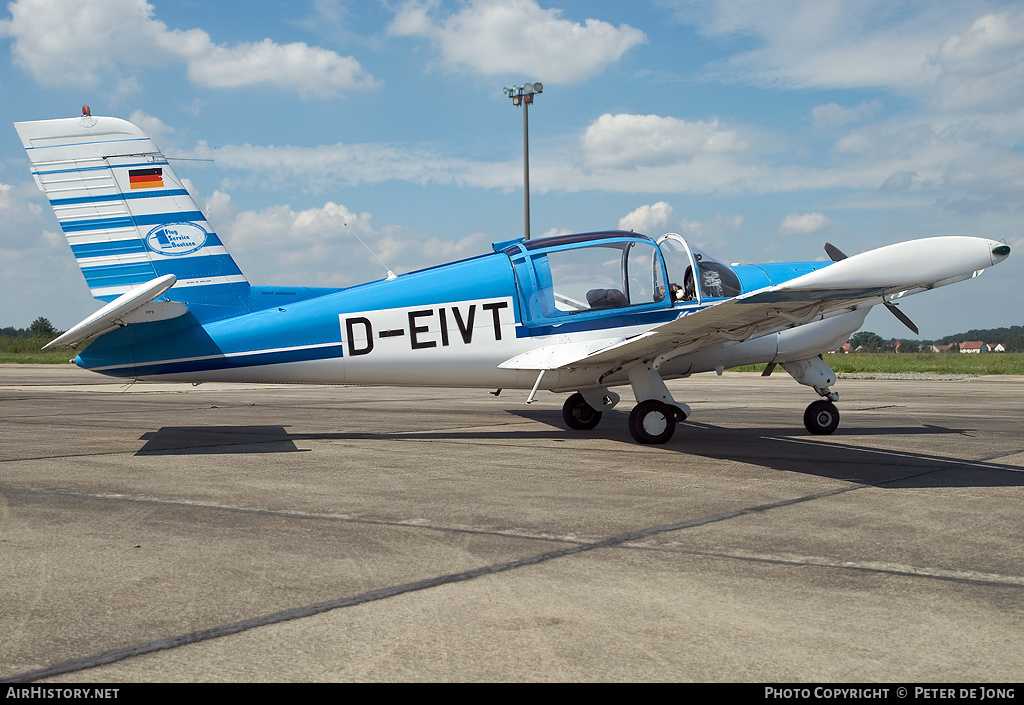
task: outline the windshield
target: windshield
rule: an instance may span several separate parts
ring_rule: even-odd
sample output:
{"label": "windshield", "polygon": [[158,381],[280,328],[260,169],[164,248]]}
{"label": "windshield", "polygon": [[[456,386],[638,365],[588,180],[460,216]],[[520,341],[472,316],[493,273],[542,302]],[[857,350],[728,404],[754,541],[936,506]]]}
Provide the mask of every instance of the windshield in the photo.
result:
{"label": "windshield", "polygon": [[696,295],[691,258],[687,247],[681,236],[670,234],[659,239],[659,246],[665,259],[673,301],[692,301],[696,299]]}
{"label": "windshield", "polygon": [[[659,239],[658,244],[665,259],[673,301],[680,302],[698,301],[698,293],[701,298],[723,298],[737,296],[741,291],[741,286],[738,278],[731,268],[719,262],[698,248],[688,244],[679,234],[669,233]],[[698,271],[698,276],[695,280],[693,269],[695,263]]]}
{"label": "windshield", "polygon": [[651,305],[665,300],[664,268],[658,248],[651,241],[615,240],[608,239],[538,252],[527,252],[525,258],[512,257],[521,293],[524,316],[527,320],[557,318],[628,307]]}
{"label": "windshield", "polygon": [[714,298],[733,297],[739,295],[742,290],[738,277],[731,268],[719,262],[697,248],[690,246],[698,266],[701,295],[706,298]]}
{"label": "windshield", "polygon": [[[550,282],[550,298],[542,295],[542,302],[546,299],[554,310],[545,312],[548,316],[560,312],[571,313],[595,309],[614,308],[660,301],[663,296],[662,271],[653,244],[639,242],[611,242],[556,251],[533,257],[539,275],[546,269]],[[548,277],[540,276],[541,282]]]}

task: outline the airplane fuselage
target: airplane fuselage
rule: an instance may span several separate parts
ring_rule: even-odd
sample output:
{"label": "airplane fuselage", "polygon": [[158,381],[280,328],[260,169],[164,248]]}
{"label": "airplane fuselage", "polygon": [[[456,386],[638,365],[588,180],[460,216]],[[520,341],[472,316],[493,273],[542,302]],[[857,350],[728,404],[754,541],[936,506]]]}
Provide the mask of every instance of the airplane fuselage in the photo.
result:
{"label": "airplane fuselage", "polygon": [[[703,309],[715,302],[670,302],[666,296],[662,305],[609,309],[596,316],[568,317],[561,323],[523,321],[522,291],[507,253],[494,253],[329,293],[284,287],[253,287],[251,312],[201,324],[193,316],[122,328],[98,339],[75,359],[80,366],[105,375],[155,380],[291,383],[417,385],[530,389],[538,375],[531,370],[498,368],[501,363],[536,348],[571,343],[595,347],[640,335],[654,326]],[[861,326],[867,308],[798,328],[745,341],[716,344],[673,359],[661,372],[667,378],[776,359],[779,353],[813,355],[839,344]],[[597,385],[597,375],[585,370],[556,372],[543,386],[557,391]],[[627,384],[624,371],[606,376],[600,384]],[[804,263],[791,269],[790,277],[826,263]]]}

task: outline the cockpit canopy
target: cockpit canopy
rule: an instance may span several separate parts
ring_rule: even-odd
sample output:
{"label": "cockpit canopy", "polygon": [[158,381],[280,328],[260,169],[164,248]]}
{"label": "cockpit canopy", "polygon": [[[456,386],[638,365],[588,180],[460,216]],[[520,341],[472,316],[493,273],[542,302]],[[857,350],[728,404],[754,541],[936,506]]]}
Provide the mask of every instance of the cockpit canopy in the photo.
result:
{"label": "cockpit canopy", "polygon": [[658,244],[665,258],[670,279],[684,287],[684,297],[676,299],[686,301],[696,299],[696,293],[692,276],[694,263],[697,268],[701,299],[731,298],[743,292],[740,281],[735,272],[730,267],[719,262],[698,248],[689,244],[678,234],[670,233],[659,238]]}
{"label": "cockpit canopy", "polygon": [[[511,258],[517,282],[524,322],[558,323],[608,315],[622,309],[631,314],[670,308],[674,305],[699,304],[701,300],[736,296],[740,291],[740,282],[731,269],[688,245],[679,235],[665,235],[656,242],[647,236],[620,231],[605,232],[570,235],[495,245]],[[699,275],[694,278],[694,267]]]}

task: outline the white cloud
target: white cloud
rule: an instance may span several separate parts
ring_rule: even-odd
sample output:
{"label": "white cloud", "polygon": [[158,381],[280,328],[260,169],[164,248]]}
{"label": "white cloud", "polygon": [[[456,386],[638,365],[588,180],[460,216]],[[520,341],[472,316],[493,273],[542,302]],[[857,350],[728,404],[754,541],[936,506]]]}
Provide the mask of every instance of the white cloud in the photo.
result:
{"label": "white cloud", "polygon": [[646,165],[655,165],[689,160],[699,153],[712,154],[724,154],[745,151],[749,146],[734,129],[723,129],[718,120],[692,122],[654,115],[604,114],[586,128],[580,142],[586,164],[595,167]]}
{"label": "white cloud", "polygon": [[294,88],[303,94],[330,95],[345,89],[371,87],[376,83],[364,75],[363,69],[356,60],[319,47],[311,47],[301,42],[282,45],[265,38],[262,42],[241,44],[233,47],[212,47],[189,62],[188,75],[195,82],[214,87],[238,87],[260,82],[283,88]]}
{"label": "white cloud", "polygon": [[[710,65],[707,72],[713,77],[801,89],[881,88],[920,99],[943,111],[1004,111],[1024,109],[1024,14],[1018,4],[1004,2],[915,4],[888,0],[711,0],[707,2],[678,1],[677,17],[708,35],[750,37],[756,47]],[[1008,7],[1004,12],[979,13],[978,7]]]}
{"label": "white cloud", "polygon": [[880,190],[888,192],[902,192],[910,189],[917,174],[913,171],[902,170],[893,174],[884,181],[880,187]]}
{"label": "white cloud", "polygon": [[622,230],[632,230],[636,232],[653,235],[663,230],[671,217],[673,210],[672,206],[662,200],[654,204],[641,206],[620,219],[618,227]]}
{"label": "white cloud", "polygon": [[675,230],[686,239],[689,244],[708,251],[714,256],[719,256],[728,249],[727,244],[740,234],[745,218],[741,215],[718,215],[708,221],[681,220]]}
{"label": "white cloud", "polygon": [[428,148],[372,143],[322,145],[313,147],[234,145],[211,148],[200,142],[195,149],[198,156],[213,158],[220,168],[235,169],[256,176],[262,185],[274,187],[297,183],[314,192],[324,192],[338,185],[350,186],[394,180],[424,184],[428,183],[470,185],[488,188],[512,189],[521,186],[521,162],[518,170],[511,164],[488,163],[448,156]]}
{"label": "white cloud", "polygon": [[517,74],[529,79],[555,83],[581,81],[601,73],[608,65],[617,61],[631,48],[647,40],[642,31],[624,24],[617,27],[596,19],[586,19],[583,24],[562,18],[560,9],[542,9],[534,0],[472,0],[458,11],[440,19],[436,18],[438,3],[413,1],[402,5],[389,29],[393,35],[423,37],[431,40],[440,53],[442,63],[450,70],[465,69],[486,75]]}
{"label": "white cloud", "polygon": [[155,141],[159,142],[164,138],[174,134],[175,130],[158,118],[147,114],[140,110],[135,110],[130,115],[128,120],[142,129],[145,134]]}
{"label": "white cloud", "polygon": [[712,67],[712,73],[726,77],[760,83],[805,88],[850,88],[876,86],[916,85],[928,79],[933,70],[925,64],[929,53],[935,51],[941,38],[965,12],[941,9],[918,11],[906,17],[888,0],[863,0],[859,3],[835,0],[731,0],[700,3],[683,3],[686,9],[678,14],[685,21],[698,21],[703,32],[711,36],[733,35],[754,37],[757,48],[735,55]]}
{"label": "white cloud", "polygon": [[1024,105],[1024,13],[984,15],[975,21],[968,30],[949,37],[930,61],[939,71],[932,97],[933,104],[940,109],[962,112],[966,110],[993,111],[1002,112],[1020,110]]}
{"label": "white cloud", "polygon": [[[645,141],[642,129],[631,133],[626,119],[624,129],[594,130],[581,151],[550,152],[531,159],[531,189],[536,193],[598,190],[621,193],[764,193],[839,187],[875,188],[902,166],[885,163],[879,166],[832,168],[773,166],[747,150],[744,142],[725,131],[703,130],[703,134],[674,141]],[[225,180],[222,187],[302,188],[315,193],[326,193],[337,187],[396,180],[420,184],[441,184],[510,191],[521,188],[521,160],[482,162],[450,155],[433,148],[370,143],[325,145],[313,147],[233,145],[211,148],[200,142],[194,150],[195,156],[212,158],[218,167],[239,173]],[[735,151],[721,148],[728,143]],[[663,145],[663,152],[652,145]]]}
{"label": "white cloud", "polygon": [[878,113],[882,106],[880,101],[875,100],[868,103],[863,103],[854,108],[849,108],[832,103],[815,107],[811,113],[812,124],[817,128],[836,127],[867,118],[872,117]]}
{"label": "white cloud", "polygon": [[[764,145],[777,148],[786,138],[728,126],[715,119],[691,122],[658,115],[603,115],[585,128],[578,143],[541,151],[531,161],[531,187],[535,193],[593,191],[657,194],[758,194],[830,189],[865,189],[880,195],[905,190],[946,199],[945,203],[988,203],[993,209],[1011,208],[1019,199],[1019,184],[1024,177],[1024,154],[1007,147],[1006,142],[984,124],[969,118],[939,127],[927,121],[893,120],[871,123],[850,132],[835,142],[831,165],[799,164],[799,155],[788,151],[769,152]],[[507,161],[475,161],[437,148],[377,143],[339,144],[309,147],[230,145],[211,149],[200,144],[195,155],[211,157],[231,174],[222,187],[302,188],[315,193],[327,193],[333,188],[392,180],[510,191],[521,188],[521,163],[517,157]],[[868,103],[857,111],[875,109]]]}
{"label": "white cloud", "polygon": [[258,211],[238,211],[226,192],[216,191],[206,202],[209,217],[244,273],[254,284],[301,284],[309,286],[349,286],[384,277],[387,272],[377,258],[398,274],[458,259],[488,251],[490,242],[485,234],[473,234],[456,241],[425,236],[413,229],[396,226],[373,227],[371,213],[354,213],[342,204],[327,201],[323,206],[296,211],[287,205],[274,206]]}
{"label": "white cloud", "polygon": [[277,44],[269,40],[232,46],[216,45],[202,29],[175,30],[154,17],[154,7],[143,0],[17,0],[8,5],[11,19],[0,22],[0,35],[12,38],[11,49],[15,62],[30,72],[39,83],[58,86],[71,85],[95,86],[105,80],[125,88],[134,85],[134,77],[119,75],[121,70],[186,63],[190,80],[216,88],[269,84],[306,94],[329,95],[341,91],[375,86],[375,80],[364,72],[355,59],[303,43]]}
{"label": "white cloud", "polygon": [[33,181],[15,184],[0,183],[0,301],[4,302],[6,314],[3,326],[27,327],[37,316],[45,316],[59,328],[65,329],[76,323],[96,308],[62,232],[47,229],[49,208]]}
{"label": "white cloud", "polygon": [[657,203],[642,205],[619,220],[619,228],[646,234],[656,239],[666,232],[676,232],[685,238],[687,242],[700,248],[718,251],[724,248],[727,241],[739,234],[745,221],[742,215],[718,215],[709,221],[684,220],[672,221],[673,208],[669,203],[662,201]]}
{"label": "white cloud", "polygon": [[820,232],[830,226],[830,221],[824,214],[815,212],[813,213],[799,214],[795,213],[787,215],[783,220],[780,226],[780,232],[784,234],[808,234]]}

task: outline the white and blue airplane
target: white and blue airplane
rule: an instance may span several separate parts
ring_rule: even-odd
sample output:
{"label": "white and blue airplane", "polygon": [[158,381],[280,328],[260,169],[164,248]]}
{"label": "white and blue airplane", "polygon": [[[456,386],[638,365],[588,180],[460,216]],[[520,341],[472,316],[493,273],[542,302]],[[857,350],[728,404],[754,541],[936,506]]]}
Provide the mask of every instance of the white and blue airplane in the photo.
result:
{"label": "white and blue airplane", "polygon": [[891,301],[908,295],[970,278],[1009,256],[1007,244],[976,237],[937,237],[895,244],[848,257],[826,244],[831,261],[723,265],[673,233],[654,238],[633,232],[609,231],[494,243],[492,253],[342,289],[251,285],[156,145],[137,126],[120,119],[83,114],[80,118],[15,123],[38,185],[45,192],[92,293],[106,305],[45,347],[74,346],[92,340],[74,359],[79,367],[114,377],[154,380],[440,386],[529,389],[528,404],[541,389],[569,393],[562,415],[571,430],[592,429],[621,398],[612,388],[629,384],[637,402],[629,416],[629,433],[639,443],[665,443],[691,408],[674,398],[664,381],[754,363],[768,363],[767,375],[778,365],[823,398],[808,405],[803,420],[810,433],[831,434],[839,425],[835,375],[820,355],[844,342],[861,327],[870,308],[882,303],[913,327]]}

